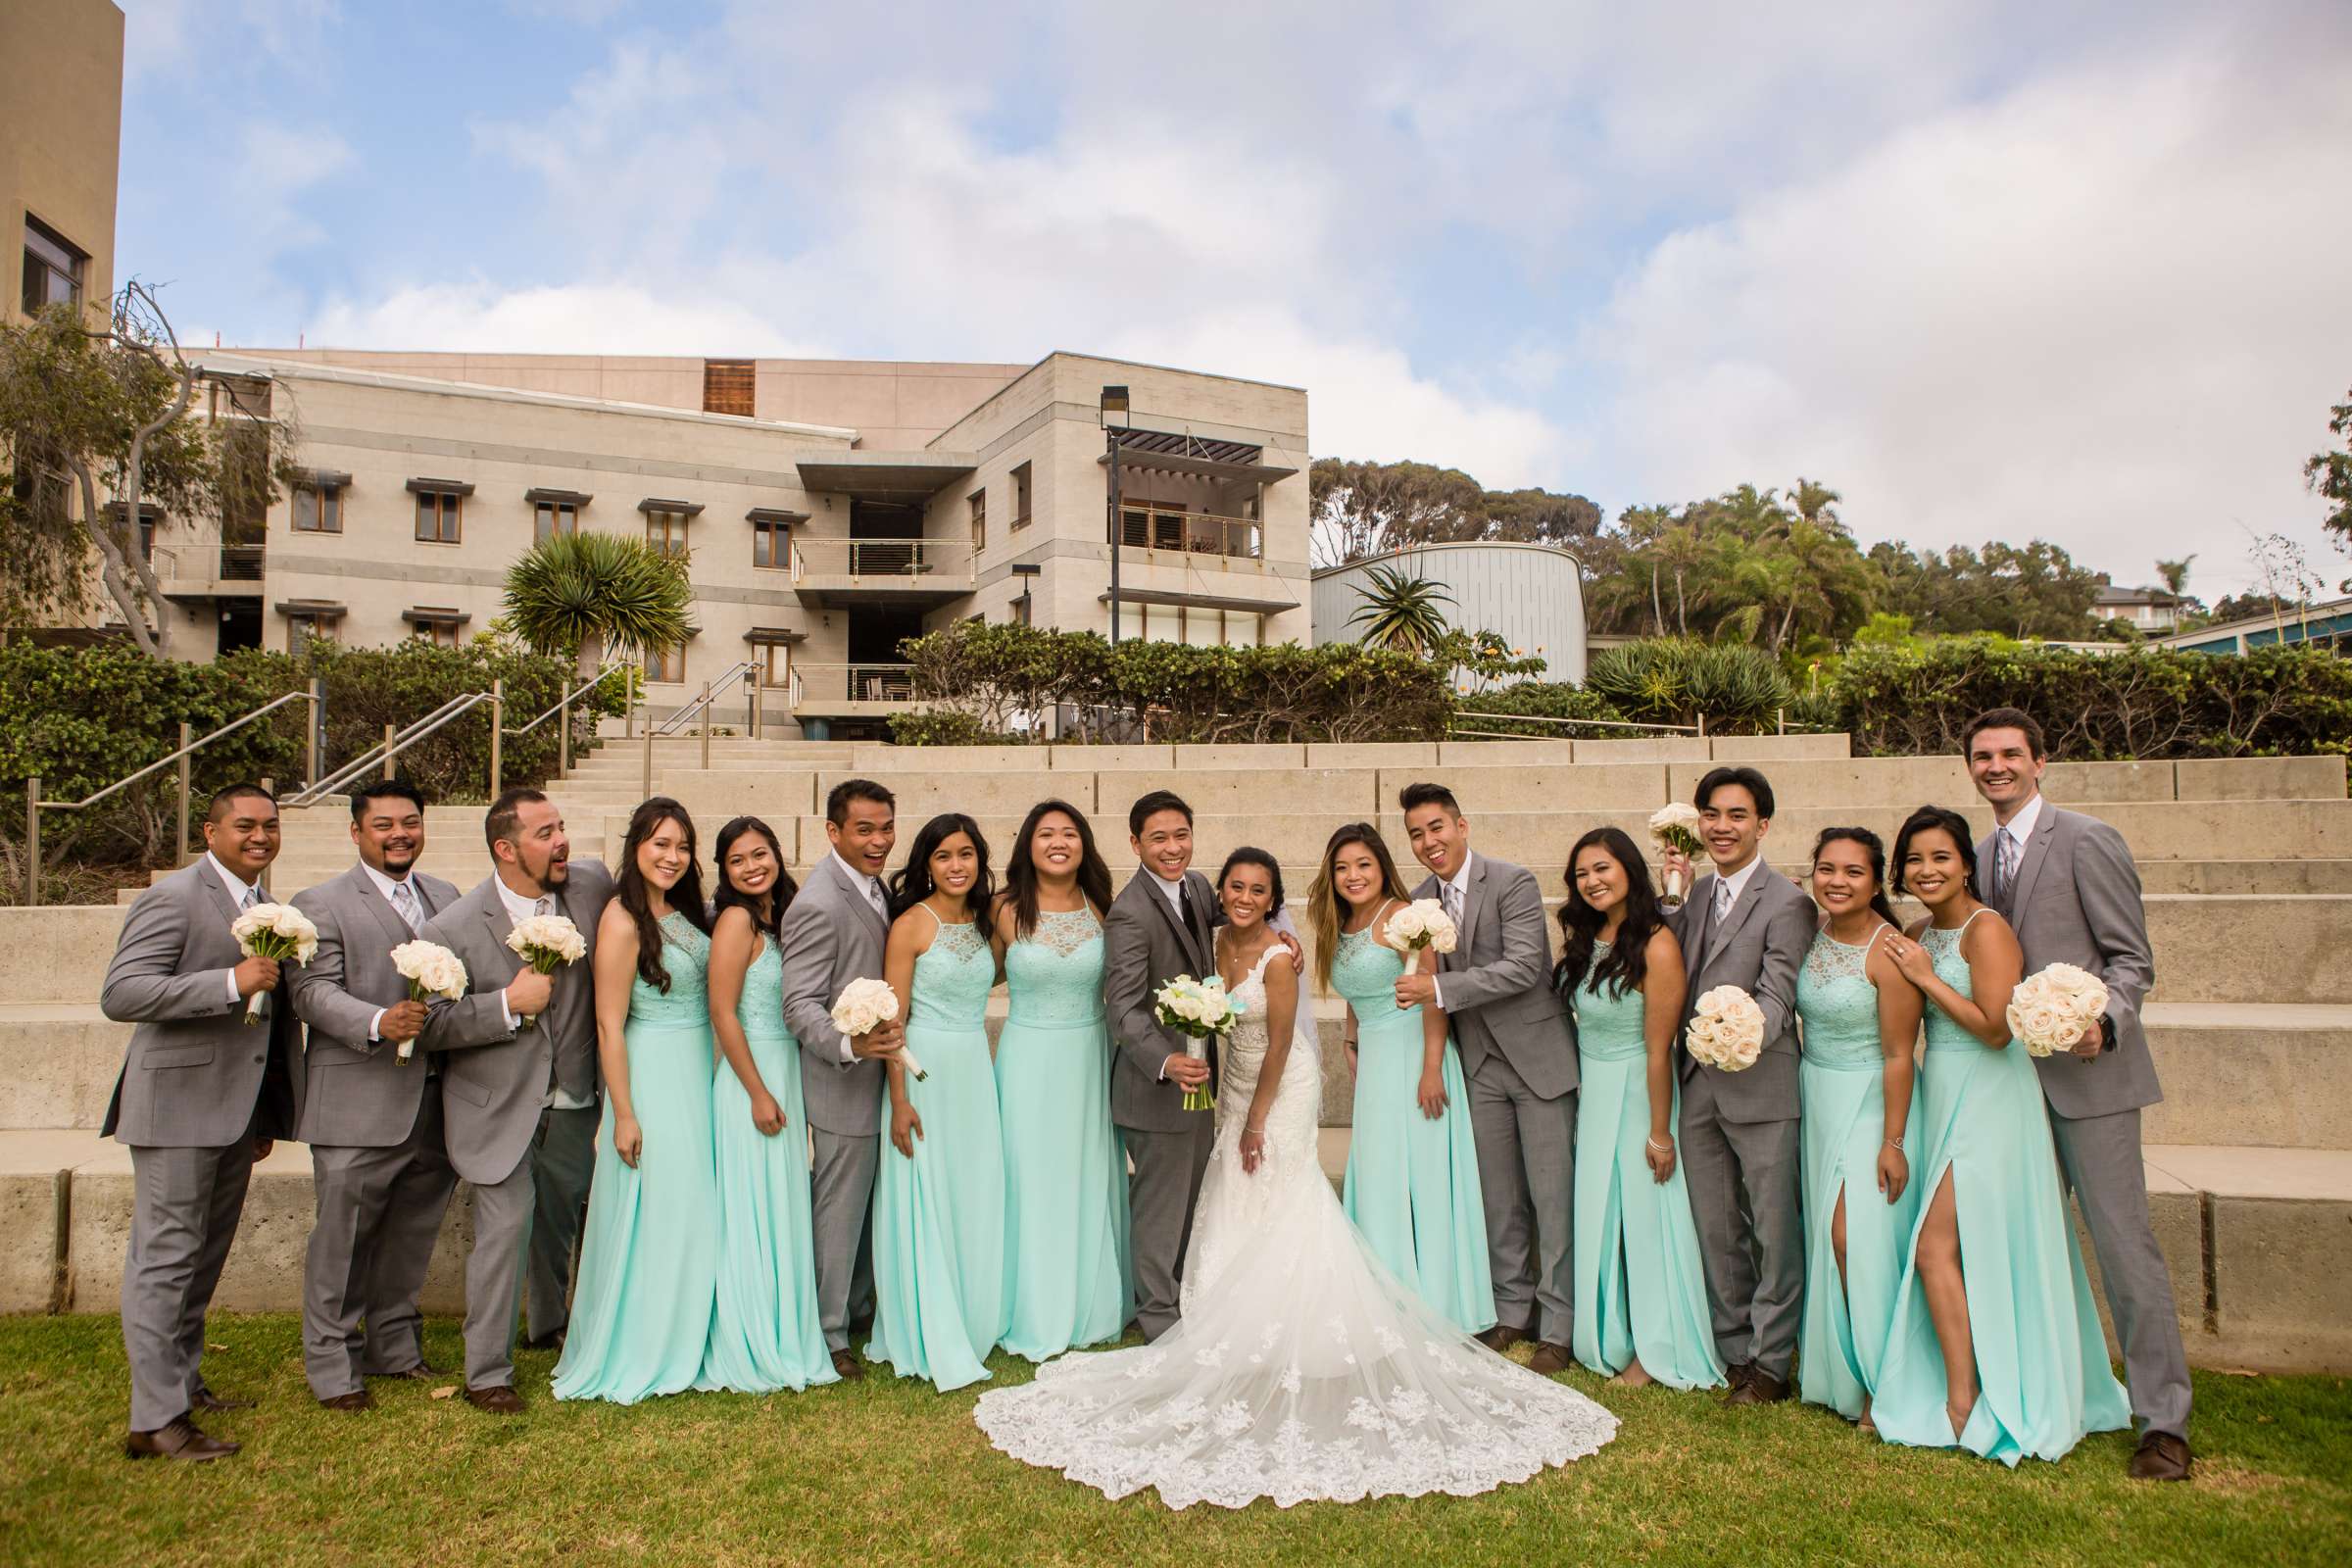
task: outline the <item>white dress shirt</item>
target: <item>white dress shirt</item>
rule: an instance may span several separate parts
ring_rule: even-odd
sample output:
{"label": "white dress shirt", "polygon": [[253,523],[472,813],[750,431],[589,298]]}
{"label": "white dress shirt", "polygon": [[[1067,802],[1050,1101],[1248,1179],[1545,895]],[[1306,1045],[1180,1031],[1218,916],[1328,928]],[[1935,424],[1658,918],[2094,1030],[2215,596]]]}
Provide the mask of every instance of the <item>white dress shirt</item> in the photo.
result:
{"label": "white dress shirt", "polygon": [[[249,897],[259,901],[258,884],[247,882],[239,877],[208,850],[204,858],[227,890],[233,906],[242,912]],[[235,966],[225,971],[228,996],[232,1005],[243,1000],[237,988]]]}
{"label": "white dress shirt", "polygon": [[[496,878],[496,890],[512,920],[517,923],[541,913],[540,903],[545,902],[547,913],[561,912],[560,902],[553,894],[546,895],[540,901],[516,893],[501,878]],[[590,1108],[596,1103],[593,1097],[582,1099],[568,1095],[559,1086],[552,1086],[546,1102],[552,1109],[576,1110]],[[503,992],[501,1001],[507,1027],[511,1030],[518,1028],[518,1020],[505,1002]]]}
{"label": "white dress shirt", "polygon": [[2044,798],[2037,793],[2005,824],[1998,829],[1998,833],[2008,835],[2013,841],[2022,860],[2022,853],[2030,839],[2044,804]]}
{"label": "white dress shirt", "polygon": [[[1453,876],[1441,882],[1441,902],[1447,904],[1458,929],[1466,913],[1471,873],[1475,859],[1475,853],[1466,851],[1462,863]],[[1432,972],[1434,1003],[1441,1012],[1446,1009],[1443,994],[1443,975]]]}
{"label": "white dress shirt", "polygon": [[[395,899],[395,887],[403,885],[407,886],[420,922],[428,916],[413,880],[403,879],[397,881],[363,860],[359,867],[373,884],[379,894],[398,915],[399,906]],[[370,1042],[380,1042],[380,1025],[385,1009],[379,1007],[371,1017],[368,1037]],[[411,925],[413,935],[418,926]]]}
{"label": "white dress shirt", "polygon": [[831,858],[853,885],[862,891],[870,904],[888,922],[889,914],[887,894],[881,879],[870,876],[852,865],[836,849],[831,854]]}

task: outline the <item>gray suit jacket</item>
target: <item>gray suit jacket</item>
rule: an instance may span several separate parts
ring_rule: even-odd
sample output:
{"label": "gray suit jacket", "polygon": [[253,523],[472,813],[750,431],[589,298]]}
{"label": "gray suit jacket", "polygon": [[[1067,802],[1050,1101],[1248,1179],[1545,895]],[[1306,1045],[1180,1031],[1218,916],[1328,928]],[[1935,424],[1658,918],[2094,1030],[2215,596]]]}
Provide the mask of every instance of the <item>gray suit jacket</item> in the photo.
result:
{"label": "gray suit jacket", "polygon": [[879,1060],[855,1058],[831,1018],[831,1006],[850,982],[859,978],[882,979],[888,921],[828,853],[787,908],[780,930],[784,1022],[800,1045],[805,1107],[811,1126],[838,1136],[873,1137],[878,1135],[886,1069]]}
{"label": "gray suit jacket", "polygon": [[[1551,958],[1543,895],[1537,878],[1525,868],[1473,852],[1456,951],[1440,958],[1441,990],[1465,1072],[1473,1071],[1489,1053],[1499,1054],[1538,1098],[1550,1101],[1577,1089],[1580,1079],[1575,1038],[1562,1002],[1550,984]],[[1414,899],[1444,900],[1443,883],[1432,874],[1414,890]]]}
{"label": "gray suit jacket", "polygon": [[1689,980],[1684,1024],[1700,995],[1720,985],[1734,985],[1750,994],[1765,1014],[1765,1047],[1756,1064],[1732,1073],[1696,1062],[1677,1037],[1678,1071],[1686,1081],[1701,1071],[1708,1075],[1723,1119],[1737,1124],[1792,1119],[1799,1115],[1798,1068],[1800,1056],[1795,1003],[1796,976],[1817,931],[1816,906],[1801,889],[1767,863],[1760,863],[1722,925],[1713,920],[1716,873],[1700,874],[1682,908],[1670,917],[1683,947]]}
{"label": "gray suit jacket", "polygon": [[428,921],[420,936],[452,949],[466,966],[470,994],[457,1002],[433,1002],[421,1042],[424,1049],[447,1054],[440,1064],[447,1152],[460,1176],[477,1185],[496,1183],[514,1173],[531,1143],[552,1087],[559,1084],[576,1097],[591,1097],[599,1090],[593,966],[598,921],[614,889],[611,874],[598,862],[573,860],[558,905],[578,928],[589,950],[580,960],[555,971],[550,1005],[529,1029],[509,1029],[501,993],[523,965],[505,941],[513,926],[492,875]]}
{"label": "gray suit jacket", "polygon": [[210,863],[202,859],[151,885],[131,906],[102,987],[101,1007],[108,1019],[136,1023],[101,1132],[130,1146],[154,1148],[227,1148],[253,1131],[275,1139],[290,1135],[293,1103],[286,1060],[292,1026],[283,987],[271,998],[263,1023],[245,1024],[245,1003],[231,1000],[228,972],[243,956],[230,929],[238,910]]}
{"label": "gray suit jacket", "polygon": [[[1152,998],[1161,985],[1185,973],[1200,979],[1214,974],[1213,931],[1219,915],[1212,885],[1203,873],[1189,870],[1185,879],[1186,898],[1196,906],[1200,930],[1211,934],[1210,946],[1203,947],[1181,920],[1155,873],[1140,867],[1114,900],[1103,923],[1105,1014],[1115,1047],[1110,1087],[1113,1124],[1141,1131],[1185,1132],[1197,1126],[1200,1113],[1183,1109],[1183,1089],[1159,1076],[1167,1055],[1188,1050],[1191,1038],[1158,1022]],[[1213,1070],[1216,1050],[1212,1039],[1208,1048]]]}
{"label": "gray suit jacket", "polygon": [[[2006,889],[1998,906],[2017,932],[2029,975],[2054,962],[2069,962],[2100,976],[2110,990],[2107,1016],[2114,1023],[2115,1047],[2094,1059],[2059,1054],[2036,1061],[2045,1095],[2054,1112],[2071,1119],[2109,1114],[2157,1102],[2163,1098],[2140,1019],[2141,1003],[2154,984],[2153,958],[2136,866],[2122,834],[2103,821],[2057,808],[2046,800],[2021,857],[2013,888]],[[1988,836],[1979,848],[1979,862],[1988,876],[1994,861],[1994,836]]]}
{"label": "gray suit jacket", "polygon": [[[404,1065],[394,1048],[368,1038],[375,1012],[409,999],[408,983],[392,967],[390,949],[415,938],[364,867],[356,864],[345,874],[296,895],[292,901],[320,931],[314,960],[291,970],[291,1004],[309,1030],[308,1048],[291,1055],[296,1110],[294,1136],[304,1143],[336,1147],[393,1147],[410,1136],[424,1096],[426,1064],[422,1042]],[[416,871],[411,878],[427,920],[459,899],[454,884]]]}

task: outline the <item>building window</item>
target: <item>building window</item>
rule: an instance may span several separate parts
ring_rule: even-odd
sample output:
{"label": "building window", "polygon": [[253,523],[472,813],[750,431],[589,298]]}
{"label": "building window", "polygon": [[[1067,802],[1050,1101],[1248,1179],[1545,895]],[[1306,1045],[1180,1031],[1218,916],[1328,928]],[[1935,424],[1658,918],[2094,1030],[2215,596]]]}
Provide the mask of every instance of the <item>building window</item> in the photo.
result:
{"label": "building window", "polygon": [[683,559],[688,553],[688,514],[680,513],[650,511],[645,513],[647,544],[658,554],[674,559]]}
{"label": "building window", "polygon": [[[333,643],[334,617],[311,613],[288,613],[288,653],[299,654],[307,643],[314,640],[325,643]],[[447,629],[454,633],[456,628],[452,626]]]}
{"label": "building window", "polygon": [[415,622],[415,637],[435,647],[453,649],[461,647],[463,636],[463,623],[454,617],[444,618],[419,619]]}
{"label": "building window", "polygon": [[462,495],[446,492],[421,491],[416,494],[416,537],[417,541],[456,545],[461,542],[462,516]]}
{"label": "building window", "polygon": [[27,214],[25,219],[23,250],[22,306],[27,316],[55,304],[80,305],[88,257],[58,233]]}
{"label": "building window", "polygon": [[1027,526],[1032,518],[1032,464],[1024,463],[1010,470],[1010,477],[1012,489],[1013,513],[1010,526],[1015,529]]}
{"label": "building window", "polygon": [[342,533],[341,486],[328,483],[297,484],[292,493],[292,528],[299,532]]}
{"label": "building window", "polygon": [[762,646],[760,661],[762,672],[762,684],[769,687],[788,686],[790,679],[790,644],[770,642]]}
{"label": "building window", "polygon": [[534,507],[534,543],[544,542],[552,537],[576,533],[578,521],[578,509],[575,503],[539,502]]}
{"label": "building window", "polygon": [[646,679],[650,682],[678,683],[685,679],[685,652],[683,644],[648,650],[645,661]]}
{"label": "building window", "polygon": [[967,498],[972,547],[975,557],[986,549],[986,490],[982,489],[971,493]]}
{"label": "building window", "polygon": [[783,568],[789,566],[789,524],[780,521],[755,520],[753,565],[760,568]]}
{"label": "building window", "polygon": [[1025,592],[1011,600],[1011,623],[1024,627],[1032,625],[1032,598],[1031,593]]}
{"label": "building window", "polygon": [[750,417],[755,415],[755,362],[748,360],[706,360],[703,399],[703,411],[709,413]]}

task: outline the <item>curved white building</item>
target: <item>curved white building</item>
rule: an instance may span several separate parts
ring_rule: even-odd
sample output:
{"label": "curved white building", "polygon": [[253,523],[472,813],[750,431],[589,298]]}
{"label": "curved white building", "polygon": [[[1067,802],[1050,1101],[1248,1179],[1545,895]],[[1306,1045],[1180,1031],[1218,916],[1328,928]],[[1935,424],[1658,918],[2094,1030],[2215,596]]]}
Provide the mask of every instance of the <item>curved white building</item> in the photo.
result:
{"label": "curved white building", "polygon": [[1390,566],[1442,585],[1454,603],[1444,608],[1448,624],[1465,630],[1490,630],[1501,635],[1512,648],[1544,658],[1547,665],[1542,680],[1583,682],[1586,669],[1586,629],[1579,560],[1565,548],[1528,543],[1480,541],[1429,545],[1372,556],[1313,572],[1310,602],[1314,643],[1359,641],[1363,627],[1348,623],[1362,605],[1373,567]]}

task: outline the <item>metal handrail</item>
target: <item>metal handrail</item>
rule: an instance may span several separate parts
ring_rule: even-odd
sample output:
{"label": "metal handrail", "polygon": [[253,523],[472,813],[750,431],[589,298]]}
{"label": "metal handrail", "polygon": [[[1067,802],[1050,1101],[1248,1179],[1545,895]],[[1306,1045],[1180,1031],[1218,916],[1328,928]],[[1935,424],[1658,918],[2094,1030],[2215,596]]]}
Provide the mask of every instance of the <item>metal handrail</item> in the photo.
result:
{"label": "metal handrail", "polygon": [[714,680],[706,684],[701,696],[673,712],[649,730],[651,735],[664,737],[675,733],[696,715],[707,710],[715,698],[736,682],[754,672],[757,666],[751,661],[740,661]]}
{"label": "metal handrail", "polygon": [[284,808],[308,808],[376,766],[387,766],[399,754],[483,703],[491,704],[490,794],[494,799],[500,790],[502,766],[502,728],[499,722],[504,706],[503,679],[493,679],[492,690],[454,697],[423,717],[366,752],[331,774],[280,803]]}
{"label": "metal handrail", "polygon": [[189,760],[202,747],[243,728],[288,703],[299,700],[313,704],[306,741],[306,775],[316,778],[318,764],[318,715],[324,701],[322,680],[314,677],[309,689],[285,693],[198,738],[190,739],[188,723],[180,723],[181,744],[175,751],[78,802],[41,801],[37,775],[26,782],[26,905],[39,905],[40,840],[39,812],[45,809],[81,810],[174,763],[178,763],[177,862],[186,862],[191,785]]}
{"label": "metal handrail", "polygon": [[[1703,739],[1707,733],[1705,715],[1701,713],[1694,724],[1644,723],[1630,721],[1588,718],[1566,718],[1483,711],[1460,710],[1456,717],[1523,723],[1548,724],[1629,729],[1640,731],[1693,735]],[[1528,737],[1496,732],[1456,729],[1451,733],[1482,738],[1524,739]]]}
{"label": "metal handrail", "polygon": [[[518,738],[531,732],[553,715],[567,709],[576,699],[595,689],[611,674],[636,667],[624,662],[605,664],[587,681],[564,694],[558,703],[518,728],[508,728],[503,733]],[[559,756],[556,776],[560,779],[567,778],[570,769],[572,743],[569,715],[559,728]],[[633,707],[633,681],[630,692],[624,692],[624,710]]]}

